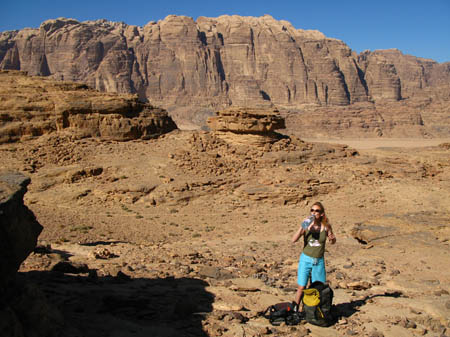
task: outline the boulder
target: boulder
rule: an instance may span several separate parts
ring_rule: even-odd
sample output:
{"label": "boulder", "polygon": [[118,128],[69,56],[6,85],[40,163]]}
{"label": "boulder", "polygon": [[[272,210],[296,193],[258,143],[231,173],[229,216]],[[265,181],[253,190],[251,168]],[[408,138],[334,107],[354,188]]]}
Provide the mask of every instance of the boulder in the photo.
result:
{"label": "boulder", "polygon": [[34,249],[36,245],[38,236],[42,230],[42,226],[37,221],[33,213],[24,205],[23,200],[24,195],[31,180],[20,173],[2,172],[0,175],[0,258],[0,289],[4,289],[8,283],[12,281],[20,265]]}
{"label": "boulder", "polygon": [[216,116],[208,118],[207,123],[209,127],[218,137],[223,139],[232,143],[264,146],[266,143],[272,143],[280,138],[279,134],[275,133],[275,130],[285,128],[285,122],[283,118],[276,109],[258,109],[233,107],[228,109],[216,112]]}
{"label": "boulder", "polygon": [[43,228],[37,221],[33,213],[24,205],[23,198],[27,190],[27,186],[30,182],[29,178],[20,173],[12,172],[0,172],[0,302],[1,306],[0,313],[0,322],[1,336],[6,337],[44,336],[54,337],[59,336],[63,325],[63,317],[57,309],[48,303],[44,293],[35,285],[29,282],[26,276],[17,274],[20,265],[36,247],[38,237]]}

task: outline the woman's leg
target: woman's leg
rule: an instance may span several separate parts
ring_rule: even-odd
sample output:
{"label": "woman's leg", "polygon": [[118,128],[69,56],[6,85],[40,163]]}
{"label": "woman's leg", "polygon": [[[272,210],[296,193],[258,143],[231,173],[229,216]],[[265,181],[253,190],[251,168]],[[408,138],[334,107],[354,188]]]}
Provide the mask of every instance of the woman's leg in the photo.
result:
{"label": "woman's leg", "polygon": [[294,300],[297,305],[298,311],[302,311],[302,307],[300,306],[301,302],[301,300],[305,286],[301,286],[299,285],[297,289],[296,295],[295,296],[295,300]]}
{"label": "woman's leg", "polygon": [[297,305],[299,311],[301,311],[301,300],[303,293],[304,288],[305,288],[308,281],[309,277],[310,276],[312,267],[311,258],[306,255],[302,253],[300,257],[298,268],[298,275],[297,282],[298,286],[294,301]]}
{"label": "woman's leg", "polygon": [[316,264],[312,265],[311,278],[311,282],[320,281],[323,283],[326,283],[326,272],[325,267],[324,258],[318,258]]}

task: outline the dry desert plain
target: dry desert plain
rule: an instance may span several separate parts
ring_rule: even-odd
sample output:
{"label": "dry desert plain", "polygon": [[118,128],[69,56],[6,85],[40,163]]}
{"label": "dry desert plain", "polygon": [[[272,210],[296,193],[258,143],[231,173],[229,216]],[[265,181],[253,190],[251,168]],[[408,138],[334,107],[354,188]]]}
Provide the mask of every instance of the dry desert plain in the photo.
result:
{"label": "dry desert plain", "polygon": [[[43,227],[37,248],[22,265],[19,275],[38,285],[52,307],[56,308],[60,316],[49,310],[48,320],[60,325],[64,336],[282,336],[447,336],[450,332],[450,144],[448,139],[346,140],[307,140],[283,139],[264,149],[228,144],[209,132],[177,130],[155,139],[124,142],[102,141],[93,138],[73,139],[69,136],[51,134],[16,143],[0,145],[1,169],[21,171],[32,178],[24,200]],[[337,237],[337,244],[327,246],[326,260],[328,280],[334,290],[338,321],[328,329],[305,324],[274,327],[259,313],[271,304],[293,300],[296,286],[296,271],[301,245],[289,242],[292,235],[316,200],[323,202]]]}

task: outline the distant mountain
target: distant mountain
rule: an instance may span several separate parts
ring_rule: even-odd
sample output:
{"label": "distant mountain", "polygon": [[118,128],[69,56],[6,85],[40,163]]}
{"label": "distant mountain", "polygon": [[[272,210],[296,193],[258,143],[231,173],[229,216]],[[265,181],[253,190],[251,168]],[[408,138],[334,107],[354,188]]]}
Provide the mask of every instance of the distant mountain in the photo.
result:
{"label": "distant mountain", "polygon": [[385,50],[356,54],[342,41],[326,37],[321,32],[296,29],[288,22],[276,20],[268,15],[261,17],[222,16],[217,18],[199,17],[196,22],[192,18],[181,16],[169,16],[159,22],[151,22],[143,27],[134,26],[102,20],[82,22],[62,18],[43,22],[39,28],[4,32],[0,36],[0,69],[13,69],[25,71],[30,75],[50,76],[54,79],[83,82],[94,88],[108,92],[135,93],[142,99],[167,109],[180,119],[203,126],[205,117],[214,110],[230,105],[241,106],[271,106],[296,111],[312,106],[333,107],[367,103],[376,104],[399,101],[417,96],[428,96],[431,90],[440,97],[450,83],[450,63],[440,64],[434,61],[406,55],[397,50]]}

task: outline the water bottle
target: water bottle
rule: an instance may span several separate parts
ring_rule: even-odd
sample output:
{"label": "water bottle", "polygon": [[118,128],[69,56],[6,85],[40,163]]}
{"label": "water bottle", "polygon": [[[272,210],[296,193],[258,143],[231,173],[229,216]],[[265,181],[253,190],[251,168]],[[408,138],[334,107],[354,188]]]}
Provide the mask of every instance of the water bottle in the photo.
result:
{"label": "water bottle", "polygon": [[316,216],[312,215],[310,216],[302,222],[302,227],[303,229],[307,229],[312,222],[314,221],[315,217]]}

